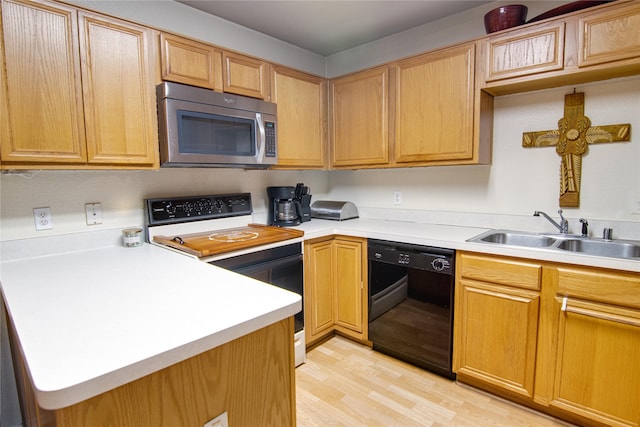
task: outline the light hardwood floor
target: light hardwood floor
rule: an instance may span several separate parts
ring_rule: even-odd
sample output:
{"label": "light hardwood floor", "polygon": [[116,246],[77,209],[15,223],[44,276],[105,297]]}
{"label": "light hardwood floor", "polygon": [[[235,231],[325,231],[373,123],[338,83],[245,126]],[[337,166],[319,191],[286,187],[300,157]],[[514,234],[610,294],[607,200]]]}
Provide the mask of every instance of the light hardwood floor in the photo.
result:
{"label": "light hardwood floor", "polygon": [[336,336],[307,353],[307,362],[296,369],[297,427],[326,426],[423,426],[475,426],[530,426],[541,427],[570,425],[441,377],[424,370],[402,362],[342,337]]}

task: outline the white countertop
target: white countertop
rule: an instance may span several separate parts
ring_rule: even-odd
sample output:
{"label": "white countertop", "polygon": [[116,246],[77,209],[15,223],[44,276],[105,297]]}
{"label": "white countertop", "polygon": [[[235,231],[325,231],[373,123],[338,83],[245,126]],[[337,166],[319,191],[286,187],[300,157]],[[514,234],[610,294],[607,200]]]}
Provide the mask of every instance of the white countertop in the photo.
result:
{"label": "white countertop", "polygon": [[3,295],[9,312],[13,320],[39,404],[46,409],[58,409],[84,400],[216,347],[297,313],[302,307],[301,296],[149,244],[137,248],[111,247],[72,252],[2,263],[0,273]]}
{"label": "white countertop", "polygon": [[[44,256],[32,256],[50,243],[35,238],[25,249],[19,246],[20,259],[2,262],[0,273],[4,297],[18,334],[40,405],[47,409],[56,409],[78,402],[186,359],[292,315],[301,310],[302,304],[299,296],[153,245],[145,244],[137,249],[111,246]],[[470,242],[466,240],[488,230],[485,228],[369,219],[354,219],[340,222],[314,219],[297,227],[305,232],[304,240],[339,234],[564,263],[639,272],[640,261],[598,257],[540,249],[529,249]],[[16,249],[15,244],[3,244],[5,253]]]}
{"label": "white countertop", "polygon": [[332,234],[341,234],[376,239],[417,244],[422,245],[508,256],[519,257],[537,260],[613,269],[636,272],[640,272],[640,261],[593,256],[540,248],[524,248],[493,244],[467,242],[466,240],[489,230],[488,228],[446,225],[373,219],[354,219],[342,221],[336,221],[313,219],[297,227],[305,231],[304,240]]}

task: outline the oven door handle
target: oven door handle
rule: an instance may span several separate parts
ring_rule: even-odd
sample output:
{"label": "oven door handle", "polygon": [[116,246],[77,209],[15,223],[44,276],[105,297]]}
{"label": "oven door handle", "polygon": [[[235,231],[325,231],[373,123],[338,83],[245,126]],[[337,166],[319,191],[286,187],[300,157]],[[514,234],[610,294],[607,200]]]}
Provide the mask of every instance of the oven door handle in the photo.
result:
{"label": "oven door handle", "polygon": [[288,257],[280,258],[273,260],[266,261],[261,263],[238,268],[231,270],[237,273],[247,275],[253,272],[267,269],[271,269],[283,267],[295,264],[302,261],[304,257],[300,254],[296,254]]}

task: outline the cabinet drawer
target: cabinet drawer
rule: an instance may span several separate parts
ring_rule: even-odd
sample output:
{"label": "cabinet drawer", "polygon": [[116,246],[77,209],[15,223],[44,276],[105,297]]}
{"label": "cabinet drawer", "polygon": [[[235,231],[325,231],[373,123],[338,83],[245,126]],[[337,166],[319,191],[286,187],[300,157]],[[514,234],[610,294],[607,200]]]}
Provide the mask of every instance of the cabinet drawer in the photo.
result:
{"label": "cabinet drawer", "polygon": [[564,53],[565,25],[563,22],[535,29],[529,29],[525,32],[517,32],[499,37],[486,39],[485,54],[488,62],[486,74],[486,81],[493,81],[502,79],[522,76],[555,70],[563,69]]}
{"label": "cabinet drawer", "polygon": [[637,274],[629,273],[609,273],[598,270],[592,270],[565,268],[558,268],[558,294],[562,296],[567,296],[624,306],[640,309],[640,278]]}
{"label": "cabinet drawer", "polygon": [[515,287],[534,290],[539,290],[542,271],[541,265],[520,260],[505,258],[489,257],[465,254],[459,256],[458,267],[460,271],[461,277]]}
{"label": "cabinet drawer", "polygon": [[582,48],[579,53],[579,63],[580,67],[633,58],[640,57],[640,4],[636,3],[628,7],[591,15],[580,19],[579,24],[580,37]]}

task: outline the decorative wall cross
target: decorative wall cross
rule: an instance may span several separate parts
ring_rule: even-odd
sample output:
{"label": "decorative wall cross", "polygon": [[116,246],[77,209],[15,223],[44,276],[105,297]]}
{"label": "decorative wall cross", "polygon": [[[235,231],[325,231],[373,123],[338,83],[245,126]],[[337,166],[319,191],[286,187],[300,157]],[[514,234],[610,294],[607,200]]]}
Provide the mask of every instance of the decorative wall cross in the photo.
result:
{"label": "decorative wall cross", "polygon": [[564,117],[559,120],[557,130],[553,130],[523,133],[522,146],[526,148],[556,145],[556,151],[561,158],[560,175],[560,188],[559,207],[579,207],[580,186],[582,167],[582,155],[587,153],[588,144],[626,141],[630,141],[630,124],[607,125],[595,127],[591,127],[591,120],[584,115],[584,93],[579,93],[565,95]]}

